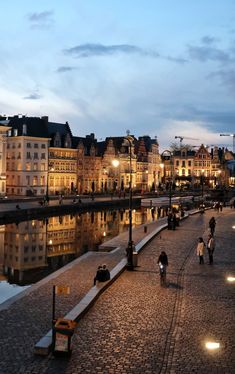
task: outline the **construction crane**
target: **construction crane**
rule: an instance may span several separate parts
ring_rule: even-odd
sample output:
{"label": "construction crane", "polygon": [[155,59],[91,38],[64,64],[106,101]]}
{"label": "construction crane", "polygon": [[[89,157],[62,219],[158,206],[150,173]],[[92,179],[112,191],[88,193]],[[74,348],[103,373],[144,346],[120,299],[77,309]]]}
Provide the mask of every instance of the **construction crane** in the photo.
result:
{"label": "construction crane", "polygon": [[235,151],[235,134],[220,134],[220,136],[228,136],[233,137],[233,154]]}
{"label": "construction crane", "polygon": [[179,138],[180,140],[180,147],[182,144],[183,139],[196,140],[200,140],[196,138],[195,138],[180,136],[175,136],[175,139]]}

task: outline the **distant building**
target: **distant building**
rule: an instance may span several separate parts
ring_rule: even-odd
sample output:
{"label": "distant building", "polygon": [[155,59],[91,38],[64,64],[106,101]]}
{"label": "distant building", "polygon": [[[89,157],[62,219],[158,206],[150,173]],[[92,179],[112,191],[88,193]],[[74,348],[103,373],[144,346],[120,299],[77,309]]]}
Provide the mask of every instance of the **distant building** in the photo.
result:
{"label": "distant building", "polygon": [[6,159],[6,170],[7,176],[6,193],[10,195],[42,195],[46,193],[47,183],[48,161],[49,140],[50,142],[46,120],[35,117],[24,117],[15,116],[10,118],[9,125],[11,129],[8,129]]}

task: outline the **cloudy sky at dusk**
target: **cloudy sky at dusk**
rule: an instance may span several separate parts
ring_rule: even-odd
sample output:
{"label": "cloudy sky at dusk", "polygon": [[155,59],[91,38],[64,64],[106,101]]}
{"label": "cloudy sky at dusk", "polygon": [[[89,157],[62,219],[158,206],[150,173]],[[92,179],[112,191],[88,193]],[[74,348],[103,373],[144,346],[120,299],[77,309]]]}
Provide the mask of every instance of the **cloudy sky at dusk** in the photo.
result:
{"label": "cloudy sky at dusk", "polygon": [[74,135],[81,136],[94,132],[98,140],[107,136],[125,136],[127,128],[137,137],[143,135],[157,136],[161,147],[166,147],[175,140],[175,136],[193,137],[199,139],[192,141],[185,139],[184,143],[199,144],[225,144],[232,145],[232,137],[219,137],[219,133],[235,133],[235,0],[146,0],[42,0],[38,1],[24,0],[12,0],[7,2],[1,0],[0,44],[1,48],[0,69],[0,114],[11,115],[21,113],[30,116],[39,116],[48,115],[51,121],[63,122],[68,121]]}

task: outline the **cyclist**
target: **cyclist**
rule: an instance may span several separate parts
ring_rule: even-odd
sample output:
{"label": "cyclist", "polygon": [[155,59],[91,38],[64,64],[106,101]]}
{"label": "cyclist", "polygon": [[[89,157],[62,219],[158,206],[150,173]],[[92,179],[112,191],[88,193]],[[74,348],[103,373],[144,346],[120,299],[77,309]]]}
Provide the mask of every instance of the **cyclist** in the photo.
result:
{"label": "cyclist", "polygon": [[168,265],[168,259],[167,255],[165,251],[162,251],[158,259],[158,263],[160,270],[160,279],[161,285],[166,285],[166,268]]}

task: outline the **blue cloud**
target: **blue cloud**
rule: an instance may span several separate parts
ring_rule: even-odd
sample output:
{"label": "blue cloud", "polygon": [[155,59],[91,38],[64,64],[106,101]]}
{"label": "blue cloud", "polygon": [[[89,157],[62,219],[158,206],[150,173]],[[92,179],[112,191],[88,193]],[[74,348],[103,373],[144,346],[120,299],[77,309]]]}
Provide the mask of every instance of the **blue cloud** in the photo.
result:
{"label": "blue cloud", "polygon": [[31,27],[34,28],[46,28],[50,27],[53,23],[53,21],[52,17],[54,13],[51,9],[51,11],[47,11],[39,12],[32,13],[28,15],[28,19],[31,24]]}
{"label": "blue cloud", "polygon": [[138,54],[144,56],[148,56],[152,57],[157,58],[160,56],[157,52],[146,50],[136,46],[132,45],[125,44],[117,45],[113,45],[107,46],[100,44],[86,43],[88,44],[84,44],[80,45],[67,49],[64,50],[64,53],[73,56],[77,58],[84,58],[96,56],[101,56],[112,55],[121,53],[126,54]]}
{"label": "blue cloud", "polygon": [[70,71],[77,69],[76,67],[66,66],[62,66],[60,67],[55,71],[58,73],[62,73]]}
{"label": "blue cloud", "polygon": [[193,46],[189,45],[188,48],[188,52],[191,59],[196,60],[203,62],[210,61],[215,61],[223,63],[227,63],[231,61],[231,59],[229,53],[214,47],[208,46]]}
{"label": "blue cloud", "polygon": [[25,100],[39,100],[42,96],[37,93],[32,93],[34,94],[31,94],[23,98]]}

